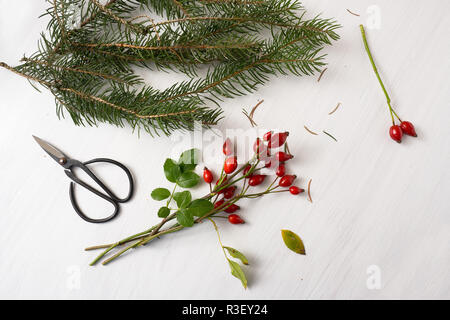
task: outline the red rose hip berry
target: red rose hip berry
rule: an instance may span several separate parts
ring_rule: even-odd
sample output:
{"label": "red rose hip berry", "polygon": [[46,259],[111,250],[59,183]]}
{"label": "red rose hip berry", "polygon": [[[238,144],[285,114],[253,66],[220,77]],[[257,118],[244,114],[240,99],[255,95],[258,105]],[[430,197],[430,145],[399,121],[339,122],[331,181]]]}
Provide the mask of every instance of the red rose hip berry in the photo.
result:
{"label": "red rose hip berry", "polygon": [[213,175],[211,171],[207,168],[205,167],[203,171],[203,178],[206,183],[211,183],[213,180]]}
{"label": "red rose hip berry", "polygon": [[238,164],[237,163],[237,157],[235,156],[233,156],[226,159],[224,165],[224,171],[226,174],[230,174],[236,170]]}
{"label": "red rose hip berry", "polygon": [[401,143],[402,138],[403,134],[401,127],[397,125],[394,125],[390,127],[389,133],[391,138],[395,141],[399,143]]}
{"label": "red rose hip berry", "polygon": [[229,205],[224,211],[224,212],[229,213],[233,213],[240,209],[241,208],[237,205],[233,203],[234,204]]}
{"label": "red rose hip berry", "polygon": [[220,207],[224,204],[224,200],[222,199],[220,200],[215,203],[214,204],[214,208],[216,209]]}
{"label": "red rose hip berry", "polygon": [[289,132],[285,132],[281,133],[277,133],[271,136],[271,138],[269,142],[268,143],[268,147],[271,148],[276,148],[281,146],[286,142],[288,135],[289,137]]}
{"label": "red rose hip berry", "polygon": [[289,160],[293,158],[293,156],[284,152],[280,152],[282,151],[276,153],[276,157],[279,162],[284,162]]}
{"label": "red rose hip berry", "polygon": [[272,132],[273,131],[268,131],[270,132],[265,133],[263,137],[264,142],[265,141],[269,141],[271,140]]}
{"label": "red rose hip berry", "polygon": [[255,186],[259,185],[264,182],[266,176],[264,175],[253,175],[249,180],[249,182],[248,182],[250,186]]}
{"label": "red rose hip berry", "polygon": [[242,224],[246,222],[240,217],[241,216],[235,214],[231,214],[230,216],[229,214],[228,221],[232,224]]}
{"label": "red rose hip berry", "polygon": [[411,122],[407,121],[402,121],[400,125],[400,127],[403,133],[414,137],[418,137],[417,136],[414,126]]}
{"label": "red rose hip berry", "polygon": [[289,192],[294,195],[297,195],[304,192],[305,190],[300,188],[296,186],[292,186],[289,188]]}
{"label": "red rose hip berry", "polygon": [[224,143],[223,146],[223,153],[227,156],[233,154],[232,142],[231,142],[230,138],[227,138]]}
{"label": "red rose hip berry", "polygon": [[285,175],[286,169],[284,164],[280,164],[276,170],[276,175],[279,177],[283,177]]}
{"label": "red rose hip berry", "polygon": [[226,188],[223,193],[225,199],[229,199],[232,198],[237,188],[236,186],[231,186],[227,188]]}
{"label": "red rose hip berry", "polygon": [[283,187],[287,187],[291,186],[294,181],[296,178],[296,176],[294,175],[285,175],[280,179],[279,186]]}

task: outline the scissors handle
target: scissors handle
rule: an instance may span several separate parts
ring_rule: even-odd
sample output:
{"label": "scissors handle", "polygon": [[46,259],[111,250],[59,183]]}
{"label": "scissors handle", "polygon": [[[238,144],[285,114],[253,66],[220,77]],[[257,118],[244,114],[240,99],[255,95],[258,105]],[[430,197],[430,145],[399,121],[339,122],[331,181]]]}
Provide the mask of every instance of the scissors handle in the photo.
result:
{"label": "scissors handle", "polygon": [[[116,217],[119,212],[119,203],[123,203],[129,201],[133,195],[134,185],[133,179],[130,170],[122,164],[114,160],[106,158],[98,158],[83,163],[76,160],[70,160],[70,169],[65,170],[66,175],[73,181],[70,184],[69,194],[72,205],[77,214],[83,219],[88,222],[95,223],[101,223],[109,221]],[[101,163],[101,162],[115,165],[121,168],[127,175],[129,182],[129,190],[128,195],[124,198],[118,198],[86,165],[96,163]],[[94,219],[89,217],[82,212],[76,200],[74,190],[75,183],[85,188],[105,200],[114,205],[114,211],[109,217],[98,219]],[[105,193],[102,192],[78,178],[73,172],[72,168],[79,168],[91,177],[94,181]]]}

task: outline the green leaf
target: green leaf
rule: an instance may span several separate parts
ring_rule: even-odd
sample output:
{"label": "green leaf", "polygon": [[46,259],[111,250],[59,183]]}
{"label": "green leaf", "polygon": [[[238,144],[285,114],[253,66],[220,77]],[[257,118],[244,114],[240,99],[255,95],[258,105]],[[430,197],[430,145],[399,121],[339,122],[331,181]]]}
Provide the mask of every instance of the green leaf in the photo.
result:
{"label": "green leaf", "polygon": [[192,227],[194,224],[194,218],[191,212],[187,209],[182,209],[178,211],[176,217],[179,224],[185,227]]}
{"label": "green leaf", "polygon": [[190,192],[188,191],[182,191],[184,192],[179,192],[175,193],[173,197],[176,202],[178,206],[178,208],[185,208],[188,206],[192,199],[192,196]]}
{"label": "green leaf", "polygon": [[228,261],[231,269],[231,274],[240,280],[242,284],[245,289],[247,288],[247,280],[243,271],[238,263],[231,260],[227,258]]}
{"label": "green leaf", "polygon": [[189,206],[188,208],[190,212],[191,212],[193,216],[201,217],[214,209],[214,205],[209,201],[205,199],[197,199],[193,201],[192,201]]}
{"label": "green leaf", "polygon": [[167,207],[161,207],[158,212],[158,216],[161,218],[166,218],[170,213],[170,209]]}
{"label": "green leaf", "polygon": [[194,170],[196,166],[199,162],[200,156],[200,150],[196,149],[192,149],[185,151],[182,153],[178,162],[182,170],[182,172],[186,172]]}
{"label": "green leaf", "polygon": [[171,159],[166,159],[165,163],[164,164],[164,172],[166,177],[169,181],[174,183],[178,181],[177,180],[181,175],[181,171],[180,166]]}
{"label": "green leaf", "polygon": [[235,249],[230,247],[225,246],[222,248],[226,249],[231,256],[240,260],[244,265],[248,265],[248,260],[245,256],[245,255],[240,252],[239,251]]}
{"label": "green leaf", "polygon": [[157,188],[152,191],[151,196],[154,200],[160,201],[168,198],[170,195],[171,194],[169,190],[165,188]]}
{"label": "green leaf", "polygon": [[303,243],[301,239],[298,235],[293,232],[289,230],[281,230],[283,240],[287,247],[291,250],[299,254],[305,255],[305,248]]}
{"label": "green leaf", "polygon": [[186,172],[182,173],[177,182],[178,184],[179,185],[184,188],[191,188],[195,186],[199,183],[200,179],[200,176],[193,172]]}

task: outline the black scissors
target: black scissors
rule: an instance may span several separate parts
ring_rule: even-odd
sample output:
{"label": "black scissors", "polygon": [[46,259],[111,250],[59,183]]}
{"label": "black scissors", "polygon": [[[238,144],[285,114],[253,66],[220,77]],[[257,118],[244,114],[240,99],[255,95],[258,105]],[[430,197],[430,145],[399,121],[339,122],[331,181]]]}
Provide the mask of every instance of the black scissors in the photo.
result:
{"label": "black scissors", "polygon": [[[70,183],[69,193],[71,202],[74,209],[79,216],[86,221],[92,223],[101,223],[109,221],[116,217],[119,212],[119,203],[123,203],[129,201],[133,195],[134,184],[132,176],[127,167],[120,163],[114,160],[106,158],[99,158],[84,162],[69,158],[55,147],[35,136],[32,136],[36,141],[44,150],[47,153],[65,169],[65,173],[73,182]],[[127,175],[129,182],[129,193],[125,198],[121,199],[114,195],[114,193],[106,186],[102,182],[87,166],[94,163],[103,163],[109,163],[120,167]],[[111,215],[105,218],[98,219],[94,219],[87,216],[81,211],[75,199],[74,188],[75,184],[80,185],[112,204],[115,209]],[[80,168],[94,180],[94,181],[105,193],[102,192],[81,180],[75,175],[73,169]]]}

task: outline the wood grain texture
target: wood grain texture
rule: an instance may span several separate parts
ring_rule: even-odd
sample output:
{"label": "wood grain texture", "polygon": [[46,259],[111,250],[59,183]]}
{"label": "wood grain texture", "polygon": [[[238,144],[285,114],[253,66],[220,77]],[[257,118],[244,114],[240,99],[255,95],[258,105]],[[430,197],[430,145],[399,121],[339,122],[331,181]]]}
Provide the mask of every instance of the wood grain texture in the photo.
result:
{"label": "wood grain texture", "polygon": [[[247,128],[249,124],[241,112],[242,106],[248,110],[260,99],[266,100],[255,113],[255,121],[264,128],[278,128],[290,131],[290,146],[296,157],[288,166],[301,174],[303,186],[311,177],[313,203],[286,195],[260,199],[242,205],[248,223],[238,227],[219,222],[223,242],[245,253],[251,264],[245,268],[250,288],[244,292],[239,282],[231,276],[218,245],[213,226],[206,222],[192,230],[180,232],[129,255],[106,267],[87,267],[94,254],[82,251],[87,246],[114,241],[154,223],[158,206],[149,196],[153,188],[164,185],[161,163],[181,145],[173,140],[181,137],[151,139],[147,134],[139,137],[127,128],[120,129],[104,125],[94,128],[75,127],[69,119],[58,121],[55,115],[53,98],[48,92],[38,93],[24,80],[5,70],[0,70],[0,266],[0,298],[94,298],[295,299],[315,299],[450,298],[450,143],[450,90],[449,1],[349,1],[303,1],[311,15],[321,12],[328,17],[335,17],[343,26],[340,32],[342,38],[333,48],[327,49],[329,66],[318,84],[317,78],[279,77],[253,95],[224,102],[225,118],[218,129]],[[137,189],[134,201],[123,206],[120,217],[107,225],[87,224],[75,215],[68,200],[68,182],[61,169],[47,157],[31,138],[32,134],[46,138],[80,160],[105,156],[126,163],[135,173]],[[0,13],[0,60],[14,65],[22,55],[32,53],[41,30],[45,28],[46,20],[36,18],[47,7],[43,1],[0,1],[0,7],[9,7]],[[367,28],[368,38],[381,73],[399,113],[416,125],[419,138],[406,138],[400,146],[388,138],[389,117],[382,94],[363,48],[358,27],[360,23],[373,26],[374,13],[379,9],[379,28]],[[298,256],[285,248],[279,232],[288,228],[299,234],[305,242],[307,256]],[[380,289],[368,289],[372,270],[380,271]],[[336,136],[338,143],[322,133],[315,137],[304,130],[304,125],[319,134],[324,130]],[[175,80],[169,77],[158,79],[157,85],[165,86]],[[93,199],[90,204],[102,211],[103,204]],[[339,101],[343,105],[332,115],[327,115]],[[362,16],[353,16],[346,8]]]}

